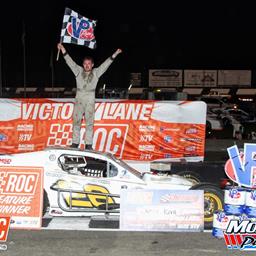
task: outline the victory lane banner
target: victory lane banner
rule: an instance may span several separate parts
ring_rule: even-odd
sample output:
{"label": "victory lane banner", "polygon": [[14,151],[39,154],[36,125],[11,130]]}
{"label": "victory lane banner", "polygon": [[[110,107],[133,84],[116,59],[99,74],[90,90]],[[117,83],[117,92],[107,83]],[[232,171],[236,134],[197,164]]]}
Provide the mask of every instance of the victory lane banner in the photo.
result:
{"label": "victory lane banner", "polygon": [[[95,117],[93,146],[95,150],[112,153],[117,157],[124,160],[143,161],[150,161],[162,159],[179,158],[188,158],[194,161],[202,161],[204,156],[205,138],[206,110],[206,103],[198,101],[174,101],[130,100],[96,100],[95,109]],[[59,146],[65,147],[71,145],[72,141],[72,118],[74,107],[74,99],[0,99],[0,153],[15,153],[42,150],[46,147]],[[84,149],[84,137],[86,129],[84,120],[81,132],[81,143],[80,148]]]}
{"label": "victory lane banner", "polygon": [[39,167],[15,167],[7,166],[1,167],[0,165],[0,216],[11,217],[10,228],[23,229],[40,229],[42,222],[43,182],[43,168]]}

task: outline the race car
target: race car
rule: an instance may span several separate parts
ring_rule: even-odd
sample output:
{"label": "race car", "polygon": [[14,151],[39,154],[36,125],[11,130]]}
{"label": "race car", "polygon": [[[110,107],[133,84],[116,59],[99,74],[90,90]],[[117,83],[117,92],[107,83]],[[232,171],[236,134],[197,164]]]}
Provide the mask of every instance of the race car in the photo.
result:
{"label": "race car", "polygon": [[[8,156],[10,166],[39,166],[44,168],[44,192],[43,215],[48,208],[50,216],[91,216],[97,214],[118,214],[120,205],[120,195],[121,189],[133,188],[136,189],[161,189],[184,190],[194,189],[199,190],[204,190],[204,203],[205,211],[204,216],[205,224],[205,228],[212,228],[213,213],[217,210],[223,209],[223,191],[215,185],[208,183],[201,183],[197,184],[193,181],[177,175],[155,175],[150,172],[140,172],[130,166],[122,160],[109,153],[104,153],[91,150],[84,150],[69,148],[46,148],[45,150],[33,152],[21,153],[10,155],[1,155],[2,160]],[[0,161],[0,166],[5,164]]]}

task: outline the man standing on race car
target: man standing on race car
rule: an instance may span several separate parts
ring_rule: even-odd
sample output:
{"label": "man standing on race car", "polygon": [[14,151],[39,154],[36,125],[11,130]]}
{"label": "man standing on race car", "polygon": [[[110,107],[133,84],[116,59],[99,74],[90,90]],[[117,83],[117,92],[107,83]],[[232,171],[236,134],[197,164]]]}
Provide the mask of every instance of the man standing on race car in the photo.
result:
{"label": "man standing on race car", "polygon": [[113,61],[122,51],[121,49],[117,49],[112,55],[112,56],[107,59],[98,67],[93,69],[94,63],[93,58],[88,56],[84,58],[83,63],[83,67],[76,64],[68,54],[64,46],[60,43],[56,46],[62,53],[67,64],[70,68],[74,74],[76,78],[76,83],[77,89],[73,117],[73,130],[72,143],[71,147],[78,148],[80,141],[80,136],[81,122],[84,114],[85,115],[86,129],[85,149],[92,149],[93,139],[93,131],[95,108],[95,92],[97,84],[99,79],[109,67]]}

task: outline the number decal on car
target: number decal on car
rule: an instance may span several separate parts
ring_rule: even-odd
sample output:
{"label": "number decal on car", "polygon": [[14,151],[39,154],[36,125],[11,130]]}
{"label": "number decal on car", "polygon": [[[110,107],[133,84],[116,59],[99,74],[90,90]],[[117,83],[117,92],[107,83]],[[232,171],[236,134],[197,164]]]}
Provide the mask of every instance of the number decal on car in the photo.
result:
{"label": "number decal on car", "polygon": [[114,204],[115,202],[113,198],[109,196],[96,194],[92,194],[95,193],[110,194],[107,188],[97,185],[90,184],[85,186],[84,187],[84,191],[89,193],[88,194],[78,193],[72,193],[72,197],[70,201],[70,193],[65,193],[64,199],[67,204],[67,206],[71,206],[69,205],[72,204],[72,207],[80,207],[91,208],[96,207],[96,208],[103,204],[103,205],[108,204]]}

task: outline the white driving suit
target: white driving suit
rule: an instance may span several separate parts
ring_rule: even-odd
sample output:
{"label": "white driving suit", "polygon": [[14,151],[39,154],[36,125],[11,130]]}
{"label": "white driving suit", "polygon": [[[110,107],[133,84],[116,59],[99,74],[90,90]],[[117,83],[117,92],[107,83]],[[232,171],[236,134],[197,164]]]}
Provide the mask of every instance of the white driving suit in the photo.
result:
{"label": "white driving suit", "polygon": [[89,145],[93,145],[93,131],[95,108],[95,91],[98,81],[101,76],[108,68],[113,61],[110,57],[102,63],[98,68],[93,68],[91,72],[85,72],[83,68],[75,63],[70,56],[66,53],[64,56],[65,61],[70,68],[74,74],[76,78],[76,83],[77,89],[73,117],[73,130],[72,143],[76,144],[80,144],[80,136],[81,122],[84,114],[85,115],[86,133],[85,144]]}

